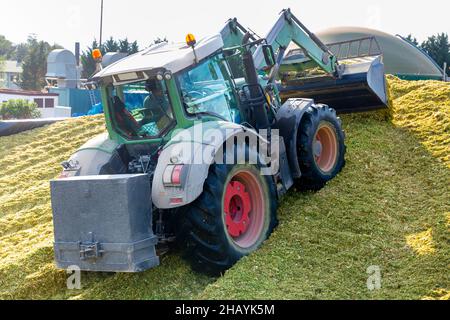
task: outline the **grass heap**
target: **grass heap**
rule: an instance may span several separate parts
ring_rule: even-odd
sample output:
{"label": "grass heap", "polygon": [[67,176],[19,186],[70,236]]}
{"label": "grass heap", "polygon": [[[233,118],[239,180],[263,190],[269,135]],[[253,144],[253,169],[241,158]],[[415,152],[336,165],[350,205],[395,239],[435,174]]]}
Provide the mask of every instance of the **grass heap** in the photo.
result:
{"label": "grass heap", "polygon": [[58,175],[61,171],[60,163],[68,158],[72,153],[92,136],[104,131],[104,123],[102,117],[82,118],[58,123],[54,125],[13,136],[0,138],[0,249],[0,298],[33,296],[42,290],[52,292],[53,282],[60,279],[61,274],[55,271],[52,265],[52,225],[49,186],[48,181]]}
{"label": "grass heap", "polygon": [[420,140],[427,150],[450,167],[450,82],[446,83],[439,81],[407,81],[401,80],[393,76],[389,76],[388,79],[391,95],[392,115],[394,125],[408,129],[414,133]]}
{"label": "grass heap", "polygon": [[[390,298],[422,299],[450,298],[449,260],[450,197],[448,159],[449,151],[448,85],[434,82],[406,82],[390,77],[393,126],[382,112],[343,116],[348,145],[347,168],[321,192],[300,194],[293,191],[282,202],[279,209],[280,225],[261,250],[244,259],[218,280],[193,273],[176,252],[162,258],[162,267],[139,274],[82,274],[83,289],[79,291],[66,290],[66,273],[53,267],[52,228],[48,180],[60,174],[60,161],[66,160],[82,143],[105,129],[101,118],[82,118],[67,121],[0,140],[0,299],[19,298],[105,299],[262,298],[297,299],[337,298],[374,299]],[[382,290],[367,291],[367,268],[374,265],[380,266],[382,274]],[[434,89],[435,93],[428,93],[424,88]]]}
{"label": "grass heap", "polygon": [[53,230],[49,186],[49,180],[59,175],[62,169],[60,163],[68,158],[85,142],[96,135],[105,131],[103,116],[74,119],[13,136],[0,138],[0,279],[0,299],[14,299],[79,298],[120,297],[135,298],[152,297],[156,299],[163,299],[179,297],[184,298],[194,297],[211,279],[194,274],[186,264],[176,255],[163,258],[163,263],[170,267],[156,269],[152,272],[137,276],[121,275],[113,277],[102,274],[84,274],[83,285],[92,289],[87,292],[66,291],[66,273],[55,269],[53,262]]}

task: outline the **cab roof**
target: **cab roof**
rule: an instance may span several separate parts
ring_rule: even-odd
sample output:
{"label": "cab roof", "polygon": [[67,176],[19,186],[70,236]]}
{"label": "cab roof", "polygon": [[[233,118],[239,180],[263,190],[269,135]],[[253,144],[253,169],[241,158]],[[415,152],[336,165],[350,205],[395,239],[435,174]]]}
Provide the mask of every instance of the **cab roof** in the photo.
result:
{"label": "cab roof", "polygon": [[93,78],[98,79],[109,77],[116,75],[134,72],[139,72],[164,69],[173,73],[176,73],[193,65],[196,57],[199,61],[207,57],[217,51],[223,48],[224,44],[221,35],[219,34],[203,39],[196,44],[195,49],[195,56],[193,49],[184,43],[170,44],[166,42],[151,46],[133,55],[129,56],[114,63],[105,68],[96,74]]}

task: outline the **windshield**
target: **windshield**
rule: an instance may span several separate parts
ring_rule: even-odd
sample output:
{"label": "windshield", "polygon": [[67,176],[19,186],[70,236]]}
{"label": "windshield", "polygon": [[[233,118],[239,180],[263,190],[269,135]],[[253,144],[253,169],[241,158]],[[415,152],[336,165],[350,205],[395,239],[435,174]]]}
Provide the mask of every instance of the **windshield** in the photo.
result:
{"label": "windshield", "polygon": [[239,122],[238,118],[239,114],[237,100],[234,94],[233,83],[230,77],[227,64],[221,53],[203,62],[194,68],[183,72],[177,76],[177,80],[180,87],[185,110],[189,115],[200,116],[204,115],[215,116],[224,120],[235,122]]}
{"label": "windshield", "polygon": [[166,85],[163,81],[152,79],[145,81],[117,86],[111,91],[111,116],[116,127],[122,134],[130,138],[155,138],[163,136],[174,125],[174,118]]}

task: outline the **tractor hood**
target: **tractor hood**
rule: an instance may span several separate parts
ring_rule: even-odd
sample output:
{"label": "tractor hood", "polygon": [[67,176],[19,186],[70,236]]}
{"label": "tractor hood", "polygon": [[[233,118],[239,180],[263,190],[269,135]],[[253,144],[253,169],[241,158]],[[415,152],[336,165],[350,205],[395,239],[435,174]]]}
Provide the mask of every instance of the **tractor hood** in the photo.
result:
{"label": "tractor hood", "polygon": [[217,51],[223,48],[224,44],[221,35],[220,34],[203,39],[196,44],[195,49],[195,54],[192,48],[184,43],[170,44],[165,42],[159,44],[153,45],[146,49],[128,57],[120,60],[102,70],[93,77],[93,80],[98,80],[118,75],[123,74],[156,70],[165,70],[172,73],[176,73],[193,65],[196,59],[199,61],[207,57]]}

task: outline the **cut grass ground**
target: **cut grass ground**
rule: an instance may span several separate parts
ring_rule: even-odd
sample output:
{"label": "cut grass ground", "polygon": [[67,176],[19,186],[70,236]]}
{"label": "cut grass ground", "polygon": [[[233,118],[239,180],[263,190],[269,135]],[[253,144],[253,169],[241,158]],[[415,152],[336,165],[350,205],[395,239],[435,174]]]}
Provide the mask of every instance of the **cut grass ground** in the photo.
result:
{"label": "cut grass ground", "polygon": [[388,76],[390,90],[392,123],[396,126],[407,129],[413,133],[430,153],[445,164],[450,168],[450,82],[444,83],[440,81],[404,81],[392,76]]}
{"label": "cut grass ground", "polygon": [[[393,92],[393,126],[384,112],[343,116],[348,145],[347,166],[338,177],[318,193],[289,193],[279,207],[280,225],[261,250],[244,259],[219,279],[210,278],[193,272],[176,252],[163,257],[161,267],[139,274],[82,274],[83,289],[78,291],[66,290],[66,272],[56,270],[53,265],[51,209],[49,199],[48,180],[59,174],[61,161],[66,160],[73,151],[92,136],[104,130],[101,118],[83,118],[68,121],[22,134],[0,139],[0,299],[7,299],[211,299],[221,298],[268,299],[400,299],[449,298],[450,282],[449,272],[450,254],[450,174],[444,153],[434,153],[436,147],[448,150],[449,144],[445,137],[448,131],[442,130],[437,135],[445,138],[429,141],[420,132],[432,129],[434,112],[418,108],[414,114],[421,119],[420,126],[411,125],[412,118],[404,122],[396,122],[396,103],[414,90],[417,83],[398,83],[398,91]],[[367,269],[371,266],[380,266],[382,278],[382,290],[367,291]],[[439,109],[447,120],[448,111],[444,99],[444,108]]]}
{"label": "cut grass ground", "polygon": [[[449,170],[437,161],[406,131],[394,128],[390,123],[366,114],[344,117],[348,141],[348,161],[344,172],[319,193],[300,194],[293,192],[284,200],[279,210],[281,223],[276,232],[261,250],[242,261],[222,278],[205,289],[200,298],[265,299],[417,299],[432,295],[437,290],[450,288],[449,270],[450,254],[446,212],[450,210]],[[367,269],[371,266],[380,266],[382,274],[382,290],[370,292],[367,288]],[[415,246],[408,245],[408,238],[428,230],[428,240],[416,242]],[[421,252],[422,247],[433,248]]]}

